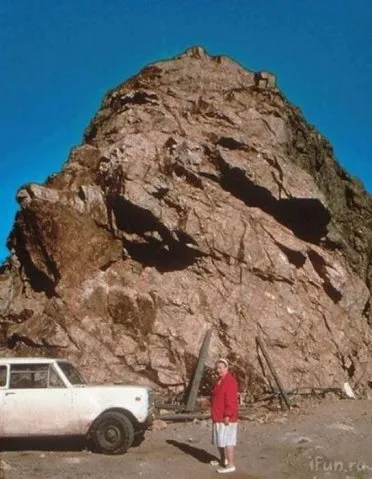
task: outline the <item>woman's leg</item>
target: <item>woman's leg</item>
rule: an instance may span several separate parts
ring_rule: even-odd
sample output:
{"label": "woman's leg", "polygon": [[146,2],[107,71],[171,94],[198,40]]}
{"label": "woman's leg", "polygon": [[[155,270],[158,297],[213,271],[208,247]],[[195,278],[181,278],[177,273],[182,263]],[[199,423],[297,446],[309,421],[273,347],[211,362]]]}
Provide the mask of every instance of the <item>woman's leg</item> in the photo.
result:
{"label": "woman's leg", "polygon": [[226,446],[225,449],[225,456],[227,459],[227,467],[231,467],[235,465],[234,462],[235,458],[234,451],[234,446]]}
{"label": "woman's leg", "polygon": [[220,465],[223,466],[225,465],[226,454],[225,453],[225,448],[223,447],[218,447],[218,449],[220,454],[221,462],[220,460]]}

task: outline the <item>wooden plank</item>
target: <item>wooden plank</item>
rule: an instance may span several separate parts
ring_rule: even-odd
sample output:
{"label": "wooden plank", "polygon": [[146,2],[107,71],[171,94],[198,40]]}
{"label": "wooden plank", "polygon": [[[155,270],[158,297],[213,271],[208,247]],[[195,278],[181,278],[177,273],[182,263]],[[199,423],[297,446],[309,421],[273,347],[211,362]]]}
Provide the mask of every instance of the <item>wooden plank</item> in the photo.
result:
{"label": "wooden plank", "polygon": [[180,411],[184,410],[184,406],[179,404],[160,403],[156,403],[155,401],[155,405],[156,409],[158,409]]}
{"label": "wooden plank", "polygon": [[196,419],[202,420],[205,419],[209,419],[211,414],[207,413],[201,413],[195,412],[193,413],[188,413],[170,414],[166,414],[157,416],[156,419],[159,419],[165,421],[177,422],[178,421],[190,421]]}
{"label": "wooden plank", "polygon": [[195,408],[197,396],[199,390],[200,384],[204,370],[206,361],[208,357],[208,352],[212,334],[214,328],[210,328],[206,333],[201,347],[198,360],[189,391],[185,411],[189,412],[193,411]]}
{"label": "wooden plank", "polygon": [[270,358],[265,346],[261,338],[257,336],[256,339],[257,343],[259,346],[265,358],[267,363],[276,383],[281,394],[288,409],[290,409],[290,402],[287,394],[283,387],[279,377]]}

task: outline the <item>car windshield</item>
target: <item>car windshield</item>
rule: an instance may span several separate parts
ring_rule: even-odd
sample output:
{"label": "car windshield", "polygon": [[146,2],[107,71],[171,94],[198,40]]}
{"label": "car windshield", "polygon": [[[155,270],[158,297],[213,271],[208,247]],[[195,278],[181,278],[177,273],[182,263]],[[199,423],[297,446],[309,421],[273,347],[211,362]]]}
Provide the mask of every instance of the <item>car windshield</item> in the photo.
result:
{"label": "car windshield", "polygon": [[86,382],[79,372],[76,369],[71,363],[63,361],[60,361],[57,363],[67,378],[69,382],[73,385],[79,385],[86,384]]}

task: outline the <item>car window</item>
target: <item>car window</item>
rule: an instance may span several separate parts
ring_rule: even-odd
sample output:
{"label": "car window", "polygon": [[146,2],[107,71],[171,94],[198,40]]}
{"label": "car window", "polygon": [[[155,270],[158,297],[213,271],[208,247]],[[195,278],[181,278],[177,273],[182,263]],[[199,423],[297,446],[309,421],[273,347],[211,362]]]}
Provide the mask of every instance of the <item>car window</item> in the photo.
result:
{"label": "car window", "polygon": [[79,385],[86,384],[86,382],[79,372],[76,369],[71,363],[64,361],[58,361],[58,365],[61,369],[68,380],[72,385]]}
{"label": "car window", "polygon": [[10,378],[9,389],[23,389],[44,388],[48,388],[49,364],[12,364],[10,367]]}
{"label": "car window", "polygon": [[49,378],[48,387],[51,388],[62,388],[66,387],[58,373],[57,373],[52,365],[50,365],[49,374]]}
{"label": "car window", "polygon": [[0,387],[4,387],[6,386],[7,378],[7,367],[5,366],[0,366]]}

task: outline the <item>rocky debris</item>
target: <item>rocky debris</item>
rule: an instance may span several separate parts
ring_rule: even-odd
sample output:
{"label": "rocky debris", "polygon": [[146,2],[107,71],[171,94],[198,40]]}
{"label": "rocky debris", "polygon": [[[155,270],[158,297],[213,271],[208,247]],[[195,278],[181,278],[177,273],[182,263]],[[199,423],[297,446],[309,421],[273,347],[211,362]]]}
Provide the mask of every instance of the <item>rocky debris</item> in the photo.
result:
{"label": "rocky debris", "polygon": [[167,423],[164,421],[160,419],[155,419],[152,424],[151,426],[151,430],[154,431],[160,431],[166,428],[167,427]]}
{"label": "rocky debris", "polygon": [[83,145],[73,149],[61,172],[50,177],[43,185],[29,185],[18,191],[19,210],[8,243],[10,256],[0,272],[0,310],[3,355],[45,355],[66,356],[77,362],[91,381],[140,382],[181,393],[190,378],[206,330],[215,327],[203,389],[208,390],[212,363],[220,355],[228,358],[240,381],[240,387],[254,398],[267,388],[269,378],[258,357],[255,338],[261,334],[286,388],[338,386],[347,381],[356,393],[366,392],[372,383],[371,341],[372,201],[359,181],[353,179],[337,164],[329,144],[276,87],[275,76],[266,72],[252,73],[225,56],[211,57],[197,46],[172,60],[155,63],[107,94],[100,109],[85,132]]}

